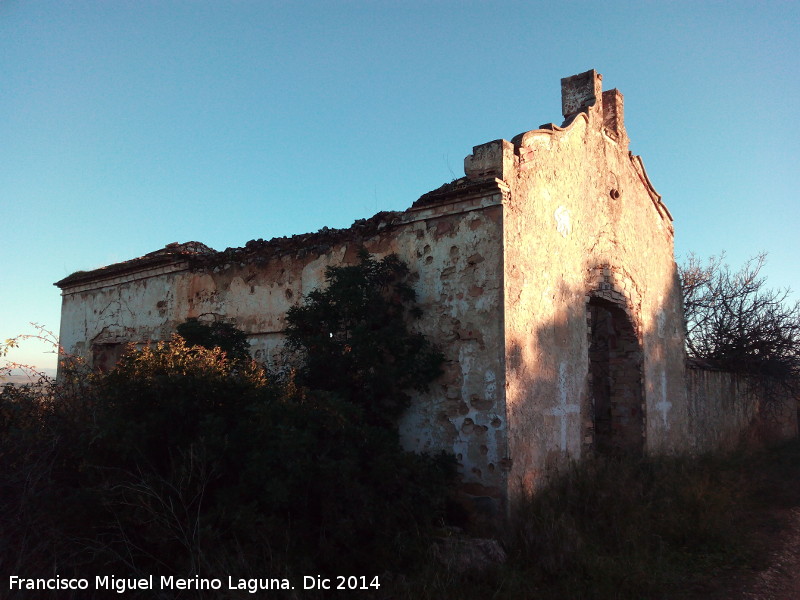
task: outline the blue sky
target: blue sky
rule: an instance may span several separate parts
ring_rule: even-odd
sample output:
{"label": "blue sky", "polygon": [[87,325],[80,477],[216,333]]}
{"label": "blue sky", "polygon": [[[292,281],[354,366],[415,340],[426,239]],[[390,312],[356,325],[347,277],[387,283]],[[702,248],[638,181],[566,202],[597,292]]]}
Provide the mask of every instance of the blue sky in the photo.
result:
{"label": "blue sky", "polygon": [[[633,153],[642,155],[651,179],[675,218],[677,258],[693,251],[704,257],[725,250],[732,266],[765,249],[769,285],[800,290],[798,269],[800,210],[800,128],[796,114],[800,88],[800,2],[320,2],[14,1],[0,1],[0,257],[5,270],[0,295],[0,339],[31,332],[30,320],[58,330],[61,298],[52,283],[71,273],[137,257],[172,242],[201,241],[219,250],[262,238],[347,226],[380,210],[403,210],[422,194],[463,174],[463,159],[475,145],[561,121],[559,78],[594,68],[604,75],[604,89],[618,87],[625,97],[625,121]],[[56,358],[31,342],[10,358],[51,368]]]}

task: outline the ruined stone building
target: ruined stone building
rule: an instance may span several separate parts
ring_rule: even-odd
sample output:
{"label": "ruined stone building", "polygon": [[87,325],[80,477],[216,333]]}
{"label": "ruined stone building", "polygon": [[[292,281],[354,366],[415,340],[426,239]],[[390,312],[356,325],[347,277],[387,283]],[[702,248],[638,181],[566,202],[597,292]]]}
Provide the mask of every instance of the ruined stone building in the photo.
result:
{"label": "ruined stone building", "polygon": [[165,340],[186,317],[229,320],[247,332],[255,357],[270,362],[281,349],[285,311],[323,283],[325,267],[355,262],[359,246],[380,257],[395,252],[409,265],[423,316],[417,327],[443,349],[447,361],[444,375],[424,394],[418,394],[400,425],[404,446],[415,451],[451,450],[459,459],[464,491],[481,504],[496,506],[518,490],[535,488],[548,469],[591,452],[617,449],[632,453],[670,452],[691,446],[690,408],[686,393],[681,299],[673,252],[673,223],[670,213],[649,180],[641,158],[631,154],[623,117],[623,95],[615,89],[602,92],[602,77],[593,70],[561,80],[563,125],[548,124],[507,139],[477,145],[465,160],[465,176],[423,195],[404,212],[382,213],[344,229],[248,243],[244,247],[217,252],[199,243],[172,244],[139,258],[71,276],[57,282],[63,294],[61,346],[103,368],[112,365],[127,341]]}

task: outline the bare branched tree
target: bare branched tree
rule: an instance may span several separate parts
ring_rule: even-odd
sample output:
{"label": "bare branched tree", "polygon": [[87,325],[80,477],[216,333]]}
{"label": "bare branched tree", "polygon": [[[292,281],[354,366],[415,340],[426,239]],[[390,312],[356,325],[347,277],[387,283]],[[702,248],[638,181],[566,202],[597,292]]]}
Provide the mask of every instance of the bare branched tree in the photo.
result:
{"label": "bare branched tree", "polygon": [[20,347],[23,342],[30,340],[37,340],[52,348],[51,352],[61,355],[65,355],[58,342],[58,337],[54,332],[35,322],[29,323],[37,332],[32,334],[21,334],[0,342],[0,378],[1,382],[17,371],[25,376],[31,385],[40,385],[51,379],[36,366],[12,361],[5,358],[12,350]]}
{"label": "bare branched tree", "polygon": [[795,394],[800,390],[800,301],[790,302],[790,289],[770,289],[765,286],[766,280],[761,274],[767,254],[762,253],[748,260],[740,270],[734,272],[724,262],[724,254],[704,262],[692,254],[680,268],[687,332],[686,344],[689,357],[700,360],[716,367],[756,377],[760,382],[779,386]]}

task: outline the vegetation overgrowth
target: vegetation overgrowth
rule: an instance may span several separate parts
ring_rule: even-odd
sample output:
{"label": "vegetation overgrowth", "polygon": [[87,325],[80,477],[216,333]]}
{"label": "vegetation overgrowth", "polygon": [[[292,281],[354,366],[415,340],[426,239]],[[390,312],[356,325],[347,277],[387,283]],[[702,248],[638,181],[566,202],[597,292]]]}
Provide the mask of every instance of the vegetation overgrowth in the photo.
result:
{"label": "vegetation overgrowth", "polygon": [[[307,355],[301,353],[298,373],[272,374],[250,359],[244,334],[229,325],[188,321],[171,340],[137,349],[132,345],[110,373],[93,373],[78,366],[62,369],[60,380],[30,387],[6,387],[0,399],[0,573],[30,578],[91,576],[114,573],[121,577],[174,576],[299,578],[310,573],[379,575],[390,566],[409,570],[425,558],[422,533],[441,525],[455,475],[455,460],[448,455],[428,456],[402,451],[394,421],[381,415],[381,410],[398,411],[406,399],[404,388],[423,388],[439,371],[441,356],[425,338],[405,328],[407,314],[415,313],[413,292],[401,281],[407,272],[394,256],[378,261],[362,254],[359,266],[328,270],[329,289],[310,296],[304,306],[326,303],[326,321],[306,322],[320,317],[311,310],[294,310],[290,319],[297,348],[310,348],[307,338],[324,328],[327,360],[346,370],[336,374],[334,387],[315,374]],[[52,597],[94,598],[91,590],[72,594],[61,590]],[[340,281],[345,275],[356,296],[342,295]],[[246,590],[223,592],[220,597],[250,597]],[[26,597],[26,592],[9,590],[10,597]],[[370,351],[353,348],[353,337]]]}
{"label": "vegetation overgrowth", "polygon": [[[444,484],[437,491],[414,480],[446,481],[447,467],[422,457],[397,453],[382,431],[365,441],[349,407],[331,404],[329,398],[291,396],[247,405],[248,419],[232,418],[222,404],[182,430],[174,445],[162,445],[152,430],[136,444],[149,461],[133,461],[129,437],[116,438],[118,422],[107,425],[112,434],[91,447],[98,430],[86,421],[108,422],[95,411],[69,403],[32,402],[17,388],[2,394],[2,492],[0,499],[0,571],[5,578],[14,573],[30,577],[75,576],[114,573],[131,577],[157,573],[185,576],[288,577],[294,582],[306,573],[353,573],[380,577],[381,588],[358,593],[365,598],[647,599],[701,597],[717,573],[733,567],[761,567],[756,534],[767,508],[800,504],[800,445],[796,441],[776,449],[723,456],[589,459],[554,477],[536,495],[516,504],[506,529],[494,532],[508,554],[507,562],[466,573],[435,562],[430,551],[436,535],[436,499],[447,493]],[[178,341],[165,347],[176,357],[186,348]],[[213,597],[252,597],[241,591],[225,591]],[[318,590],[298,593],[297,598],[327,597]],[[203,381],[213,388],[218,371]],[[189,365],[179,379],[196,375]],[[5,594],[9,598],[31,598],[31,594]],[[153,597],[130,591],[125,597]],[[237,430],[253,437],[226,434]],[[62,591],[49,597],[70,598]]]}
{"label": "vegetation overgrowth", "polygon": [[499,534],[508,554],[508,562],[478,572],[460,573],[432,564],[403,582],[391,597],[399,599],[452,599],[563,600],[656,600],[729,598],[731,574],[742,573],[737,582],[765,566],[775,541],[771,536],[781,530],[774,516],[776,509],[800,506],[800,442],[795,440],[776,447],[757,450],[744,448],[732,454],[691,457],[656,457],[640,459],[621,457],[591,458],[552,478],[537,494],[517,504],[505,530]]}
{"label": "vegetation overgrowth", "polygon": [[326,289],[310,291],[303,304],[292,307],[287,311],[285,332],[288,347],[296,351],[301,359],[297,374],[298,382],[311,388],[326,391],[361,407],[368,422],[392,428],[409,403],[408,390],[424,391],[430,382],[440,375],[444,358],[441,352],[422,335],[409,329],[409,321],[420,318],[422,312],[415,303],[415,292],[407,282],[408,268],[395,254],[376,261],[363,248],[359,254],[359,263],[352,266],[329,267],[326,272]]}
{"label": "vegetation overgrowth", "polygon": [[[353,594],[366,598],[645,599],[691,597],[696,585],[725,567],[759,564],[755,516],[774,505],[800,505],[800,445],[795,442],[777,449],[724,456],[587,459],[560,474],[552,474],[535,495],[515,503],[505,527],[489,532],[501,542],[509,558],[503,563],[465,571],[438,563],[431,549],[443,536],[461,535],[447,522],[456,466],[451,456],[418,456],[402,450],[392,421],[408,403],[408,389],[423,389],[441,369],[441,354],[406,325],[416,312],[403,264],[362,255],[360,265],[328,270],[328,290],[315,293],[289,315],[291,345],[298,353],[297,370],[277,377],[249,359],[243,335],[230,326],[188,322],[172,340],[127,352],[111,373],[90,373],[79,366],[64,369],[58,382],[44,380],[31,387],[7,387],[0,396],[0,568],[4,598],[106,598],[106,592],[25,592],[6,588],[10,574],[28,578],[171,575],[182,577],[287,578],[300,587],[303,575],[356,575],[381,584]],[[249,590],[222,590],[207,594],[176,591],[159,597],[251,598]],[[321,598],[330,595],[323,590],[270,591],[265,597]],[[154,598],[153,591],[133,591],[125,597]]]}

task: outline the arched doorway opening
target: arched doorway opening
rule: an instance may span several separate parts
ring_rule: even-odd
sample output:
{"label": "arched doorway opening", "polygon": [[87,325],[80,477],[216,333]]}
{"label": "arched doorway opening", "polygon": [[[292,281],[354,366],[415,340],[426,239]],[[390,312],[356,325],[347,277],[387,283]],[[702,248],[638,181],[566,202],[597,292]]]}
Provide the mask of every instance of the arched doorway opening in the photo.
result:
{"label": "arched doorway opening", "polygon": [[603,298],[591,297],[587,306],[589,330],[589,385],[593,431],[591,436],[593,449],[600,454],[642,454],[644,449],[644,412],[642,382],[642,349],[631,319],[620,304]]}

